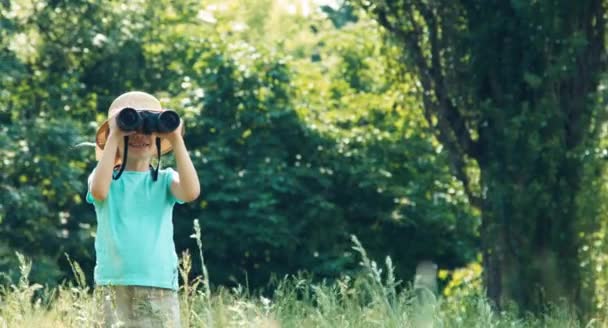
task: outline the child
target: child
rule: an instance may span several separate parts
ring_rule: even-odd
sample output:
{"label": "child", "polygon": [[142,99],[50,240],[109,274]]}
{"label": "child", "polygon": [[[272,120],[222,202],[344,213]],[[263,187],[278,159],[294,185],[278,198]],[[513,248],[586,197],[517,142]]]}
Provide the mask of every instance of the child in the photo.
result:
{"label": "child", "polygon": [[[121,322],[128,327],[180,327],[179,306],[177,295],[177,258],[173,238],[172,212],[174,204],[192,201],[198,197],[200,190],[199,180],[182,137],[183,121],[174,132],[145,134],[140,131],[125,132],[118,128],[116,117],[121,110],[127,107],[155,112],[164,111],[159,101],[153,96],[143,92],[128,92],[115,99],[109,109],[108,120],[101,125],[96,134],[96,152],[98,163],[88,179],[87,202],[94,204],[98,223],[95,245],[97,259],[94,274],[96,288],[103,296],[104,325],[109,327]],[[174,150],[177,172],[169,168],[158,171],[156,178],[151,167],[151,158]],[[121,163],[126,150],[126,163]],[[117,174],[122,164],[125,170]]]}

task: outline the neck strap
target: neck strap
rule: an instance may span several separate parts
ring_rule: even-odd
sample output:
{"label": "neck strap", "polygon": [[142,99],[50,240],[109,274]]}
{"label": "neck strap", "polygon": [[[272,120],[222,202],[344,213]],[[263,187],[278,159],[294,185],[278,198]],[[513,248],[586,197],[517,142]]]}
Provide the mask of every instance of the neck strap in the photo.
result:
{"label": "neck strap", "polygon": [[112,176],[113,180],[117,180],[122,174],[125,168],[127,160],[128,146],[128,141],[129,137],[128,136],[124,136],[124,149],[123,160],[119,169],[117,173],[115,171]]}
{"label": "neck strap", "polygon": [[156,181],[158,177],[158,174],[161,163],[161,140],[158,136],[155,141],[157,151],[157,155],[158,161],[156,169],[155,170],[152,166],[151,168],[151,172],[153,180],[154,181]]}

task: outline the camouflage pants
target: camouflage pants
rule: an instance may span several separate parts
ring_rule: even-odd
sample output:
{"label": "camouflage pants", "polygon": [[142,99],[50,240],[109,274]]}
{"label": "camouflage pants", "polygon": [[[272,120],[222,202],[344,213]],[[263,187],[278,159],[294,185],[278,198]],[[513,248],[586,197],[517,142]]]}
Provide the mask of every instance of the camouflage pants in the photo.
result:
{"label": "camouflage pants", "polygon": [[181,327],[180,322],[180,318],[179,303],[176,291],[168,289],[138,286],[97,286],[95,291],[100,294],[103,310],[102,327],[122,327],[126,328],[149,327],[177,328]]}

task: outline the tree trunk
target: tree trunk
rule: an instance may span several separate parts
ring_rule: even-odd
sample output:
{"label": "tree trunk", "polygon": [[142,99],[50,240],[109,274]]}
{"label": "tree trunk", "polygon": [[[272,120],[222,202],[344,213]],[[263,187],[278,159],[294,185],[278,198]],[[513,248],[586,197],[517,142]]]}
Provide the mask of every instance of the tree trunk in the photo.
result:
{"label": "tree trunk", "polygon": [[[582,167],[583,163],[573,160],[562,160],[557,178],[553,179],[549,176],[540,178],[548,184],[542,185],[524,184],[514,189],[515,176],[511,182],[502,170],[493,176],[491,169],[483,170],[483,185],[488,192],[483,201],[482,231],[481,235],[484,266],[484,280],[488,297],[500,308],[511,308],[515,306],[521,310],[542,311],[546,304],[580,304],[581,270],[578,257],[579,243],[577,235],[576,216],[577,211],[575,198],[579,191],[582,177],[581,170],[573,167]],[[556,181],[550,185],[549,181]]]}

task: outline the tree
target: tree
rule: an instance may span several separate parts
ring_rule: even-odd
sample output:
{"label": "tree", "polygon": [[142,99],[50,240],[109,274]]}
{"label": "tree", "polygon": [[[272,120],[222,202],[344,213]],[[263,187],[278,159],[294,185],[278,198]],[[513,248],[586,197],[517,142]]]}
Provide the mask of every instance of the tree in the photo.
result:
{"label": "tree", "polygon": [[[463,182],[470,200],[482,210],[481,236],[483,249],[484,279],[488,296],[500,307],[512,302],[524,309],[538,310],[545,302],[557,302],[563,299],[584,307],[579,258],[581,220],[577,215],[577,198],[587,187],[583,175],[585,165],[599,161],[584,154],[595,145],[599,125],[605,120],[601,117],[601,98],[597,98],[600,73],[604,69],[605,5],[601,0],[571,1],[497,1],[463,0],[457,1],[398,0],[359,2],[386,31],[391,41],[403,48],[399,60],[405,70],[418,76],[426,120],[435,128],[436,135],[448,153],[454,174]],[[471,168],[479,168],[479,180],[474,179]]]}

